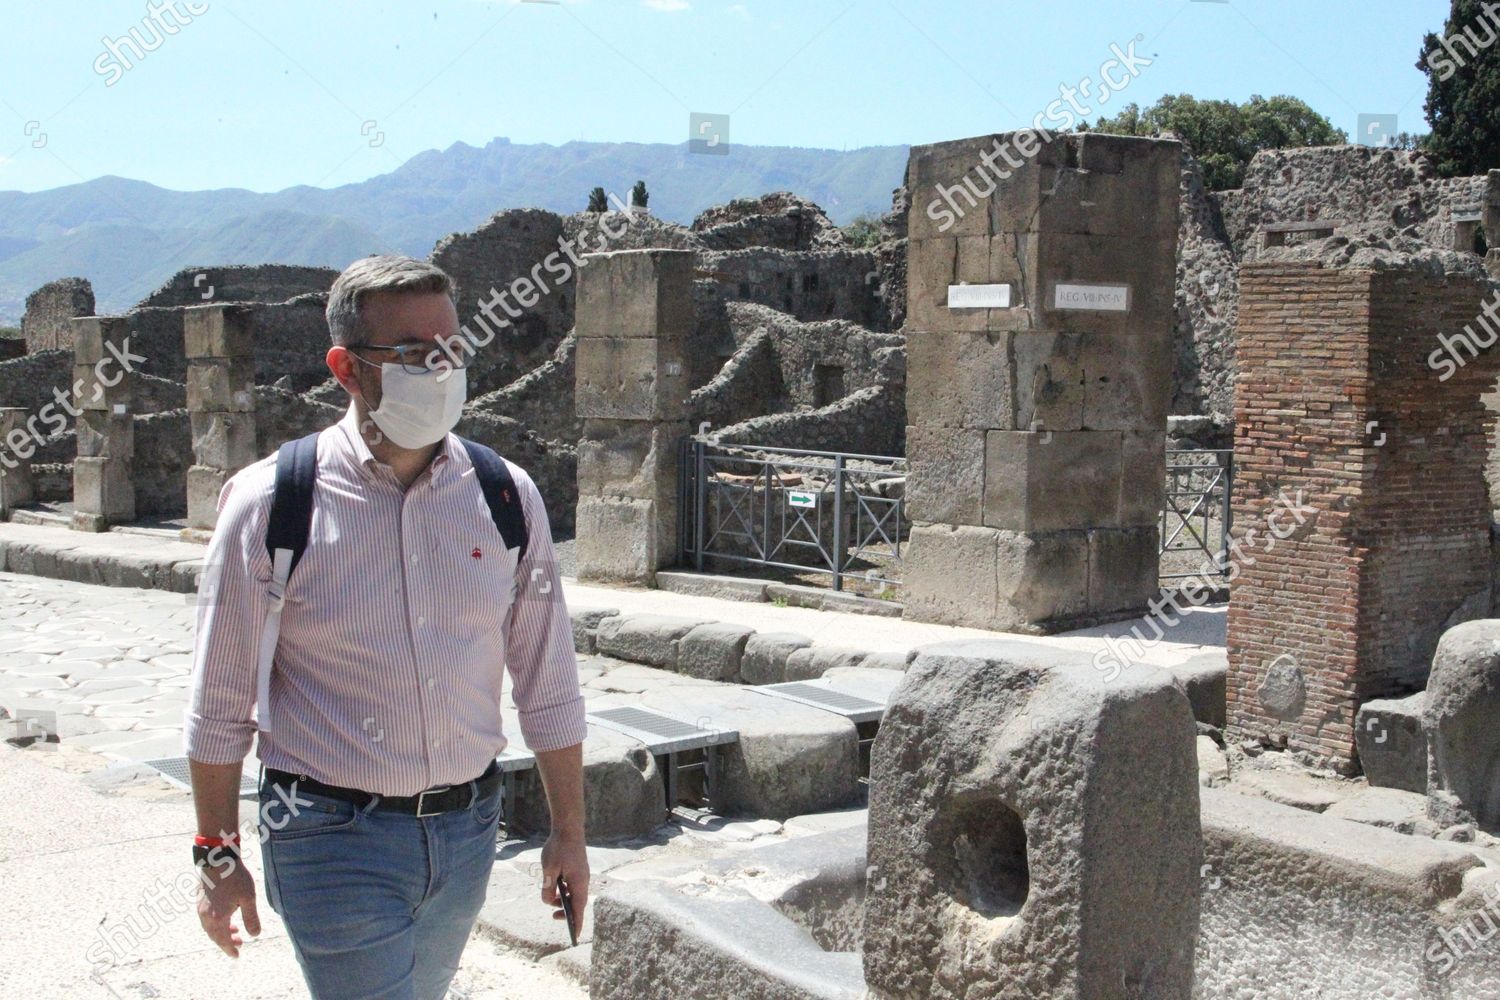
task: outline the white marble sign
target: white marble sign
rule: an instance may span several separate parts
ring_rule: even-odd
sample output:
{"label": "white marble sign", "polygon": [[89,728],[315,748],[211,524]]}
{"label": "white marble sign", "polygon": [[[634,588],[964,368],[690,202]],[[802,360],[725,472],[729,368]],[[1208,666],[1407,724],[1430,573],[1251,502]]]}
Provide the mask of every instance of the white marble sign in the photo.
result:
{"label": "white marble sign", "polygon": [[949,286],[947,305],[949,309],[972,308],[1011,308],[1011,284],[960,284]]}
{"label": "white marble sign", "polygon": [[1059,283],[1055,287],[1053,308],[1059,310],[1084,310],[1126,312],[1130,310],[1131,291],[1129,285],[1103,284]]}

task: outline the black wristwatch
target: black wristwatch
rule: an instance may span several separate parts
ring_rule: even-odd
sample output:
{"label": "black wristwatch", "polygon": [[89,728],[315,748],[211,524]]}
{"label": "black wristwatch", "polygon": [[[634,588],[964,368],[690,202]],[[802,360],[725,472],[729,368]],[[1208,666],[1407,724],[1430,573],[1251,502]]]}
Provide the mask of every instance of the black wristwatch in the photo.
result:
{"label": "black wristwatch", "polygon": [[241,861],[241,856],[237,847],[230,844],[226,844],[215,846],[203,846],[194,844],[192,848],[194,864],[199,868],[208,867],[217,868],[229,865],[238,865]]}

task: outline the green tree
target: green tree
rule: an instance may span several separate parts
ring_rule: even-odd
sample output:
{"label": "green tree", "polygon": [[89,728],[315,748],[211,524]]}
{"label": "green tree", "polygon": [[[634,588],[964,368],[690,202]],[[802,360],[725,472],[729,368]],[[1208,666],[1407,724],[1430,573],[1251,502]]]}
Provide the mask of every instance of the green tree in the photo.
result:
{"label": "green tree", "polygon": [[847,225],[842,227],[846,238],[852,247],[867,248],[876,246],[885,238],[880,216],[870,213],[863,213],[856,217]]}
{"label": "green tree", "polygon": [[1433,132],[1426,146],[1436,161],[1439,172],[1447,176],[1475,175],[1500,166],[1500,119],[1496,113],[1500,97],[1500,9],[1491,14],[1482,0],[1452,0],[1451,12],[1441,35],[1426,34],[1418,66],[1429,78],[1429,89],[1424,111]]}
{"label": "green tree", "polygon": [[641,208],[645,208],[648,204],[649,196],[644,180],[638,180],[632,188],[632,204]]}
{"label": "green tree", "polygon": [[587,212],[602,213],[608,211],[608,203],[605,188],[596,186],[590,193],[588,203]]}
{"label": "green tree", "polygon": [[1201,101],[1189,95],[1165,95],[1145,111],[1133,102],[1112,118],[1101,118],[1092,126],[1080,130],[1148,137],[1171,131],[1190,144],[1201,165],[1207,185],[1215,191],[1242,186],[1247,166],[1259,150],[1347,143],[1349,137],[1300,99],[1284,96],[1265,98],[1256,94],[1243,104],[1222,100]]}

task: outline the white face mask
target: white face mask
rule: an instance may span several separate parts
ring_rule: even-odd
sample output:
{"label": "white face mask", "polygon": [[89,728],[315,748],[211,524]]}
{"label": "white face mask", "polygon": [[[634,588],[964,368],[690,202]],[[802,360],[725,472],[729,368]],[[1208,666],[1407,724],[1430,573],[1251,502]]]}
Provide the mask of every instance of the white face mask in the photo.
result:
{"label": "white face mask", "polygon": [[400,364],[382,364],[382,400],[378,409],[370,410],[369,414],[381,432],[399,447],[410,449],[422,448],[442,440],[460,420],[466,400],[466,371],[460,369],[419,374],[410,373]]}

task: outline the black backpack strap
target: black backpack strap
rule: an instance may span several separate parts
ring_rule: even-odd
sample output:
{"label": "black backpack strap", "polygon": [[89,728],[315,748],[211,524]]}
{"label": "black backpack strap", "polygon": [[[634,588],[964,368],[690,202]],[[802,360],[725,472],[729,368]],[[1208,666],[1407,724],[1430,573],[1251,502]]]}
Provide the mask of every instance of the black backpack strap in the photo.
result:
{"label": "black backpack strap", "polygon": [[517,563],[524,559],[528,548],[529,536],[523,506],[513,478],[505,462],[498,453],[486,446],[464,438],[459,438],[474,465],[491,516],[507,548],[518,548]]}
{"label": "black backpack strap", "polygon": [[292,554],[288,574],[294,570],[308,545],[313,509],[313,498],[317,472],[317,446],[320,433],[315,433],[282,445],[278,452],[274,494],[269,516],[266,544],[274,567],[277,549],[287,550]]}

